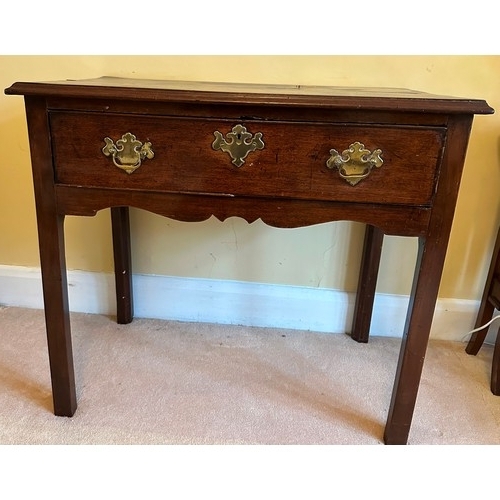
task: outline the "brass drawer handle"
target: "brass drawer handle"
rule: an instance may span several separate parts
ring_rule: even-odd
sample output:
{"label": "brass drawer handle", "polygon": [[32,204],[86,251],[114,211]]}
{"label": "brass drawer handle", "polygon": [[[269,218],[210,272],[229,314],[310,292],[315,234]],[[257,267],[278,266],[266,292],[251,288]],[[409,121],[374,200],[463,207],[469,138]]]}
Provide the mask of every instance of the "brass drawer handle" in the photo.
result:
{"label": "brass drawer handle", "polygon": [[151,160],[154,156],[154,152],[151,148],[152,144],[150,142],[142,143],[135,138],[137,137],[128,131],[114,144],[113,140],[108,137],[103,138],[106,145],[102,148],[103,154],[108,157],[111,156],[115,166],[130,174],[140,167],[142,161],[147,158]]}
{"label": "brass drawer handle", "polygon": [[363,144],[359,142],[355,142],[340,154],[334,149],[330,149],[330,158],[326,161],[326,166],[331,169],[337,168],[340,176],[353,186],[369,175],[373,167],[380,168],[383,163],[381,156],[382,152],[379,148],[372,152],[365,148]]}
{"label": "brass drawer handle", "polygon": [[228,140],[224,138],[221,132],[217,131],[214,132],[215,138],[212,144],[212,148],[217,151],[220,150],[229,154],[232,159],[232,163],[238,167],[242,166],[248,154],[256,150],[260,150],[264,148],[264,143],[262,140],[262,133],[258,132],[253,136],[242,124],[237,124],[232,128],[232,132],[227,133],[226,136]]}

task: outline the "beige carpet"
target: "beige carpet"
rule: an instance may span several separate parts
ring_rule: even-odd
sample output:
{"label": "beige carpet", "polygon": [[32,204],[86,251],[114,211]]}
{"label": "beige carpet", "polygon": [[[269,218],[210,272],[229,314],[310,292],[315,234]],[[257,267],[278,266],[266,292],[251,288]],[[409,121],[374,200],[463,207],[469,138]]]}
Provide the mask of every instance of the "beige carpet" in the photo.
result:
{"label": "beige carpet", "polygon": [[[368,344],[357,344],[346,335],[136,319],[131,325],[117,325],[113,318],[95,315],[71,314],[79,407],[73,418],[53,416],[43,311],[0,306],[0,444],[317,444],[378,445],[382,442],[400,343],[399,339],[372,337]],[[486,344],[475,358],[464,353],[465,343],[431,341],[426,361],[408,444],[500,444],[500,397],[493,396],[489,388],[492,347]]]}

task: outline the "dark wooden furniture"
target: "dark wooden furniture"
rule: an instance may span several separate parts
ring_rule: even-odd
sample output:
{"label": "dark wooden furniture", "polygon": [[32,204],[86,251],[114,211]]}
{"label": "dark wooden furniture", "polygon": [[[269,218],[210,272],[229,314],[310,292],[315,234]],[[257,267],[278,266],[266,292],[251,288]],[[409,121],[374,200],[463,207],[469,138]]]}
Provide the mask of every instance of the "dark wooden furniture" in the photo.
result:
{"label": "dark wooden furniture", "polygon": [[100,209],[111,207],[119,323],[129,323],[133,316],[132,306],[128,206],[137,207],[182,221],[202,221],[213,215],[222,220],[234,215],[280,227],[296,227],[339,220],[359,221],[368,225],[352,338],[367,342],[382,238],[384,234],[419,237],[419,248],[415,277],[384,437],[386,444],[405,444],[408,438],[473,117],[494,112],[484,101],[436,96],[404,89],[341,88],[148,81],[105,77],[95,80],[13,84],[5,93],[25,96],[34,181],[49,353],[55,415],[72,416],[77,406],[68,308],[63,223],[66,215],[92,216]]}
{"label": "dark wooden furniture", "polygon": [[[475,325],[473,330],[480,329],[473,333],[467,345],[466,350],[468,354],[475,355],[479,352],[488,332],[488,328],[480,328],[488,323],[492,318],[495,309],[500,309],[500,229],[499,229],[491,260],[491,261]],[[500,328],[497,334],[493,355],[491,378],[491,390],[493,394],[500,395]]]}

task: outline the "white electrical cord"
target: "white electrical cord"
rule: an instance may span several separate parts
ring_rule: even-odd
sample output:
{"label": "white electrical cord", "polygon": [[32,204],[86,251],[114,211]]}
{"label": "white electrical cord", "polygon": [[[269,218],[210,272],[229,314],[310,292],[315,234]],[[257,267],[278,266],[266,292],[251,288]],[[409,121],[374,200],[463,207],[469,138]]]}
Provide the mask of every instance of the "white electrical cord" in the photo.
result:
{"label": "white electrical cord", "polygon": [[495,320],[500,319],[500,315],[496,315],[488,322],[482,326],[479,327],[469,332],[464,336],[464,340],[470,335],[471,335],[476,332],[484,329],[485,328],[489,327]]}

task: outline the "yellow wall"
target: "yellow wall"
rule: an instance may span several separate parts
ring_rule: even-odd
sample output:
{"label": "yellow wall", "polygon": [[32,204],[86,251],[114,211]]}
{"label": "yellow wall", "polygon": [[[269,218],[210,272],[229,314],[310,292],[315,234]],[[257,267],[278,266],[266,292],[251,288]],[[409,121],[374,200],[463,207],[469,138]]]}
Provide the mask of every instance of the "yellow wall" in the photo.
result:
{"label": "yellow wall", "polygon": [[[405,87],[433,93],[485,99],[499,113],[475,118],[440,293],[440,297],[474,299],[480,297],[497,228],[500,222],[499,204],[500,176],[500,57],[495,56],[100,56],[0,56],[0,88],[6,88],[16,81],[30,81],[87,78],[108,75],[147,78],[304,84]],[[214,220],[193,224],[181,223],[136,210],[131,215],[134,243],[133,271],[142,273],[240,280],[338,288],[351,291],[355,289],[363,228],[359,224],[339,223],[292,230],[272,229],[259,222],[251,225],[235,217],[223,223]],[[2,147],[0,169],[0,265],[38,266],[37,239],[28,145],[22,97],[0,96],[0,135]],[[68,218],[66,226],[68,268],[108,272],[112,271],[109,213],[105,210],[93,218]],[[414,239],[386,238],[378,291],[389,293],[408,293],[416,247]]]}

